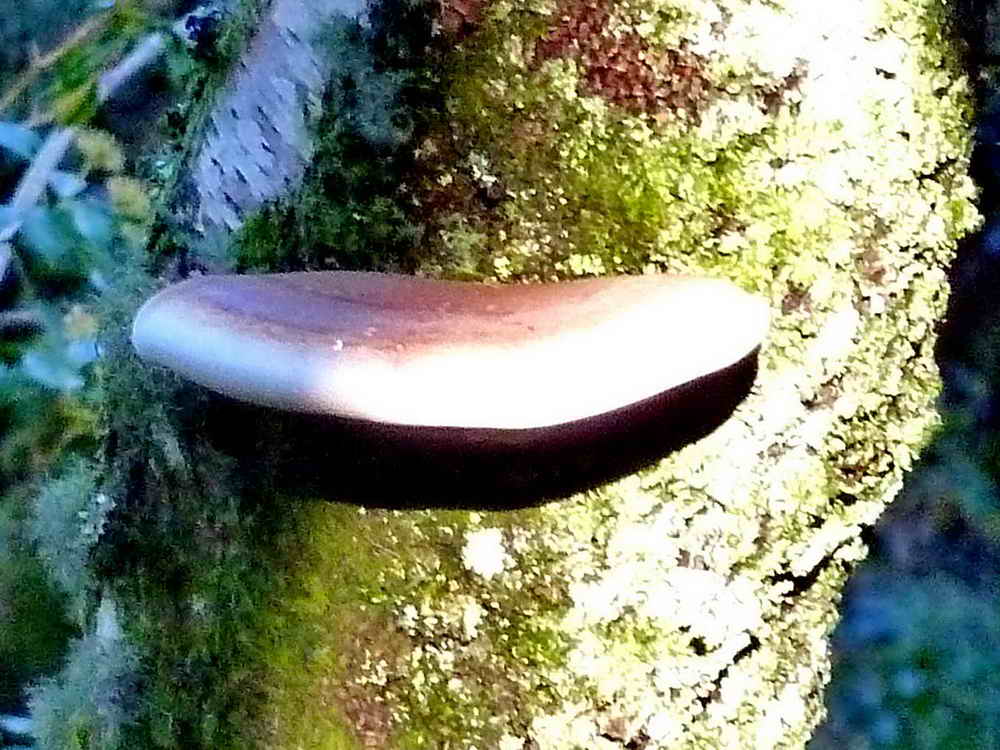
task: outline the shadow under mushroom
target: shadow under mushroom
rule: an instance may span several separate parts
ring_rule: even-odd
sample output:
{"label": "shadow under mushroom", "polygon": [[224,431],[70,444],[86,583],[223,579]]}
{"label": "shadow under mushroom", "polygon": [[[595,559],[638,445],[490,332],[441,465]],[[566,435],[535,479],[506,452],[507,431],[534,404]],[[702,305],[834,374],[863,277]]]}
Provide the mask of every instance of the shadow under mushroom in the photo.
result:
{"label": "shadow under mushroom", "polygon": [[758,347],[736,363],[630,405],[588,418],[548,427],[524,429],[497,429],[393,425],[333,416],[288,412],[232,399],[193,385],[199,432],[212,446],[233,458],[250,487],[280,489],[283,494],[307,495],[377,507],[401,509],[436,507],[498,510],[532,506],[563,497],[627,475],[716,430],[748,394],[756,377]]}

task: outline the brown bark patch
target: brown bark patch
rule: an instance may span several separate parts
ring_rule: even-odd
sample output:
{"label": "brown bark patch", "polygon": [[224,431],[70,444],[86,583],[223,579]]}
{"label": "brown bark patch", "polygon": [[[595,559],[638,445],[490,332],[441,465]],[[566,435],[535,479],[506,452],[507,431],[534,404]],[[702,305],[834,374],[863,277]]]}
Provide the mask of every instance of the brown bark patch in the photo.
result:
{"label": "brown bark patch", "polygon": [[377,750],[387,747],[395,728],[390,702],[391,684],[382,689],[376,686],[352,681],[349,676],[364,675],[367,662],[385,661],[387,672],[393,680],[398,680],[403,661],[403,656],[410,648],[407,637],[397,630],[394,623],[385,619],[367,622],[358,617],[351,619],[356,626],[348,644],[342,646],[343,673],[349,678],[334,688],[334,700],[352,728],[362,747]]}
{"label": "brown bark patch", "polygon": [[439,18],[442,32],[454,42],[460,42],[472,34],[479,28],[482,18],[484,8],[488,0],[440,0],[440,9]]}
{"label": "brown bark patch", "polygon": [[657,50],[635,32],[624,32],[616,36],[608,31],[611,19],[609,10],[603,5],[586,3],[581,0],[565,0],[554,15],[559,19],[534,46],[533,67],[553,58],[574,58],[581,66],[586,94],[600,96],[634,114],[645,113],[655,116],[682,110],[696,117],[706,103],[713,88],[704,71],[704,59],[692,52],[682,49]]}

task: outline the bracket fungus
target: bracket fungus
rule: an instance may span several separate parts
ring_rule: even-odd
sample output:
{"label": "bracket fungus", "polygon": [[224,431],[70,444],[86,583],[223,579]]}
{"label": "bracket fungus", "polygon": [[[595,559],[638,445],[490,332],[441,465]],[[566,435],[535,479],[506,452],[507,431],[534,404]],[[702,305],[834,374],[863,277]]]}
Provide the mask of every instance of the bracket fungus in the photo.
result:
{"label": "bracket fungus", "polygon": [[[447,477],[455,478],[454,461],[474,465],[479,479],[513,463],[519,465],[519,490],[562,476],[570,489],[620,474],[712,431],[748,393],[756,372],[756,355],[770,321],[767,303],[724,280],[666,275],[625,276],[539,284],[493,285],[364,272],[303,272],[276,274],[199,276],[171,286],[146,301],[135,318],[131,339],[138,354],[226,397],[277,413],[302,415],[301,424],[344,430],[363,451],[393,454],[393,463],[410,456],[418,472],[426,469],[428,451],[445,458]],[[645,449],[610,464],[632,437],[638,437]],[[543,493],[562,492],[562,482],[541,489]],[[569,455],[588,457],[571,461],[573,468],[564,466]]]}

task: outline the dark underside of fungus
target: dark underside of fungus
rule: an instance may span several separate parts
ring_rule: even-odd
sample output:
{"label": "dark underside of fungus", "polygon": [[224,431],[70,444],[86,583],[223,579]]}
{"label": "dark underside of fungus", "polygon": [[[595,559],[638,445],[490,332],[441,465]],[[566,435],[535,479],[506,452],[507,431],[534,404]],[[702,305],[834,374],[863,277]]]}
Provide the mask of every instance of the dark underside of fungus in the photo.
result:
{"label": "dark underside of fungus", "polygon": [[323,272],[194,278],[168,288],[148,301],[136,316],[132,338],[140,357],[166,366],[193,383],[178,391],[191,428],[242,464],[242,475],[255,484],[389,507],[512,507],[564,496],[632,472],[715,430],[748,394],[756,374],[757,352],[767,328],[767,304],[722,280],[670,276],[634,276],[554,283],[495,286],[372,273]]}

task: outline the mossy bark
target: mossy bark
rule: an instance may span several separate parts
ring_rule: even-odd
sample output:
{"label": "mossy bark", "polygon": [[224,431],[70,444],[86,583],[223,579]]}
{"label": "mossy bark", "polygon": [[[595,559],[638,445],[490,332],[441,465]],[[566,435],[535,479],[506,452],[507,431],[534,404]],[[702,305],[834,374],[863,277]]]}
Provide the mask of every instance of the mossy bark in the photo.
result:
{"label": "mossy bark", "polygon": [[[195,243],[166,272],[162,257],[135,260],[109,313],[105,375],[108,437],[104,484],[117,505],[92,559],[145,666],[141,707],[121,740],[129,747],[595,749],[599,748],[801,748],[822,716],[830,634],[844,581],[865,550],[859,534],[879,516],[936,424],[935,332],[947,299],[946,269],[958,239],[978,222],[968,170],[970,97],[940,4],[931,0],[851,0],[824,15],[813,3],[656,0],[605,4],[502,0],[444,3],[431,34],[421,6],[395,2],[375,13],[372,39],[336,18],[325,37],[332,82],[313,145],[295,141],[315,163],[287,162],[290,192],[281,199],[232,161],[266,153],[256,120],[248,136],[227,109],[241,85],[277,64],[282,47],[253,36],[192,129],[179,181],[163,190],[174,224],[159,235],[158,253],[183,245],[215,205],[226,229],[206,257]],[[531,507],[482,508],[473,495],[453,508],[413,507],[402,488],[391,509],[343,503],[335,480],[320,489],[281,470],[289,422],[259,411],[250,451],[209,394],[135,360],[127,341],[129,315],[156,284],[138,270],[148,263],[167,279],[195,268],[388,268],[432,275],[507,281],[653,271],[724,276],[770,300],[775,318],[752,396],[713,434],[620,481]],[[298,80],[289,61],[281,66],[300,102],[319,102],[318,75]],[[276,0],[259,11],[261,33],[284,33],[272,19],[306,0]],[[233,192],[217,181],[232,174]]]}

